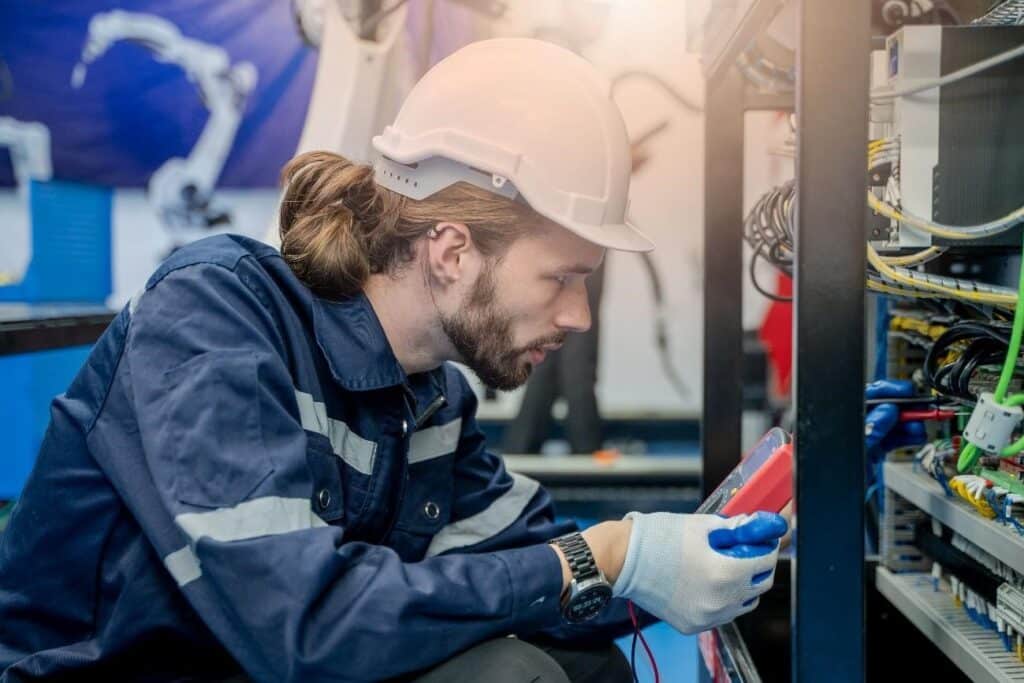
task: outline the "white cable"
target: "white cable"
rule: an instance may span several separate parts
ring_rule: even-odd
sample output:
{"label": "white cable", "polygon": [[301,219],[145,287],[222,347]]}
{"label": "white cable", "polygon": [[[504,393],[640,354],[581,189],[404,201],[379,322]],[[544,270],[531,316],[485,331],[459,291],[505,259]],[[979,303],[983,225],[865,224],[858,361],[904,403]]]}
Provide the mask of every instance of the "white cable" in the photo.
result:
{"label": "white cable", "polygon": [[939,78],[911,85],[896,90],[878,89],[871,92],[871,100],[884,100],[913,95],[928,90],[946,85],[966,78],[993,67],[1017,58],[1024,55],[1024,45],[1019,46],[958,70]]}

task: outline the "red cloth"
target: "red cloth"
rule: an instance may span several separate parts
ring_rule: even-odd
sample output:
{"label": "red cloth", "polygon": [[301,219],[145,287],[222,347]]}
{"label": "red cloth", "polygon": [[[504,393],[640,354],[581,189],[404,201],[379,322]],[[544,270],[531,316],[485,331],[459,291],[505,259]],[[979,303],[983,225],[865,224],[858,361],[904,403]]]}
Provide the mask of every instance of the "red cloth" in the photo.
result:
{"label": "red cloth", "polygon": [[[793,304],[773,301],[767,310],[759,330],[759,338],[765,346],[769,365],[772,371],[772,386],[770,390],[779,398],[789,395],[791,385],[793,341],[792,337],[793,319]],[[778,272],[775,292],[780,296],[792,296],[792,279]]]}

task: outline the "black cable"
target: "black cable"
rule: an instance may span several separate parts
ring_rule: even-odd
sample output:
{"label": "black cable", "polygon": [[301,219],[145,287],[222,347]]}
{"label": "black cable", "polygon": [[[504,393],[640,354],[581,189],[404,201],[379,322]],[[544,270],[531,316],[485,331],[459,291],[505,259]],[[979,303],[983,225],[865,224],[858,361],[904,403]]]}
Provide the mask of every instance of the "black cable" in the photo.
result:
{"label": "black cable", "polygon": [[791,302],[792,298],[778,295],[766,290],[756,278],[756,266],[758,259],[763,259],[785,274],[792,277],[793,233],[791,223],[792,215],[790,210],[795,199],[795,181],[789,181],[783,185],[772,189],[759,199],[746,217],[744,225],[744,239],[752,247],[753,255],[749,264],[749,276],[754,287],[761,295],[774,301],[786,303]]}
{"label": "black cable", "polygon": [[[791,181],[769,191],[758,200],[745,219],[744,228],[744,239],[759,256],[767,261],[787,275],[792,275],[793,240],[792,219],[792,211],[795,198],[795,181]],[[758,286],[759,292],[764,289]]]}
{"label": "black cable", "polygon": [[652,257],[649,253],[641,253],[641,259],[650,281],[656,314],[654,318],[655,324],[655,341],[663,369],[670,384],[685,402],[689,397],[690,392],[673,362],[671,357],[668,339],[668,331],[665,323],[666,317],[664,313],[665,304],[663,288],[660,276]]}
{"label": "black cable", "polygon": [[751,281],[755,289],[763,296],[774,301],[782,303],[792,303],[793,299],[790,297],[784,297],[768,291],[763,288],[758,281],[756,275],[756,265],[757,261],[761,256],[761,247],[751,257],[749,265],[749,273]]}
{"label": "black cable", "polygon": [[649,81],[658,86],[680,105],[684,108],[694,113],[702,113],[704,108],[700,105],[691,101],[680,91],[668,82],[653,72],[642,70],[628,70],[618,74],[611,79],[611,91],[613,98],[616,87],[624,80],[631,78],[638,78]]}
{"label": "black cable", "polygon": [[[668,342],[668,334],[665,323],[663,287],[658,270],[650,254],[641,253],[642,262],[649,277],[656,311],[655,322],[655,339],[663,369],[670,384],[684,401],[688,399],[690,392],[672,360]],[[613,99],[616,87],[623,81],[630,78],[640,78],[654,83],[670,96],[677,104],[694,113],[703,113],[703,108],[689,100],[684,94],[658,75],[649,71],[639,70],[628,70],[618,74],[611,80],[611,95]],[[663,129],[666,124],[663,123],[644,137],[647,137]]]}
{"label": "black cable", "polygon": [[[977,400],[970,388],[971,378],[981,366],[993,364],[998,365],[1003,359],[1008,348],[1011,325],[1003,322],[965,320],[952,325],[936,339],[927,352],[922,370],[926,385],[943,395],[970,401]],[[940,360],[956,346],[959,352],[954,361],[939,366]]]}

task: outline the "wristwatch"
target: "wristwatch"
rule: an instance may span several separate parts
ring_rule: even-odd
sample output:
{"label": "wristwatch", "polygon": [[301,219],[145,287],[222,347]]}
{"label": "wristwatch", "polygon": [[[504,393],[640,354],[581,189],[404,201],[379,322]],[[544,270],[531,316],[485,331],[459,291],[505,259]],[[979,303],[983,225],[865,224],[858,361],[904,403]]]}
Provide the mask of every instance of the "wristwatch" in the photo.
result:
{"label": "wristwatch", "polygon": [[569,587],[563,596],[561,605],[563,618],[570,623],[580,623],[591,619],[598,615],[612,598],[612,588],[596,563],[587,542],[580,533],[575,532],[554,539],[551,543],[557,545],[563,552],[570,568],[572,579]]}

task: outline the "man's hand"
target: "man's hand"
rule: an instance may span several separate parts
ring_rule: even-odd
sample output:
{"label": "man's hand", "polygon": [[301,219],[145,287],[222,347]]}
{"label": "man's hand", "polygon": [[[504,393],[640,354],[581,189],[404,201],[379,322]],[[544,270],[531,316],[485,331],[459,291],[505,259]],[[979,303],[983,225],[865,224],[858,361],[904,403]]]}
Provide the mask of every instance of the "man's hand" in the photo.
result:
{"label": "man's hand", "polygon": [[[923,443],[926,439],[924,424],[916,421],[903,423],[899,422],[900,412],[899,406],[893,403],[881,403],[873,407],[865,418],[865,443],[869,461],[877,461],[887,452],[896,448]],[[904,380],[878,380],[867,385],[865,392],[866,399],[871,400],[894,398],[907,398],[915,395],[915,389],[911,381]]]}
{"label": "man's hand", "polygon": [[664,513],[646,514],[632,513],[626,517],[634,521],[627,555],[620,574],[614,582],[614,595],[630,599],[642,608],[666,621],[683,633],[695,633],[730,621],[756,607],[760,595],[772,587],[780,539],[787,530],[787,522],[780,515],[761,512],[726,519],[715,515],[691,515]]}

